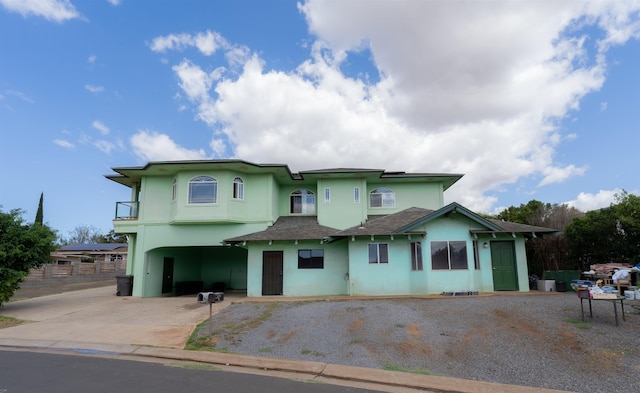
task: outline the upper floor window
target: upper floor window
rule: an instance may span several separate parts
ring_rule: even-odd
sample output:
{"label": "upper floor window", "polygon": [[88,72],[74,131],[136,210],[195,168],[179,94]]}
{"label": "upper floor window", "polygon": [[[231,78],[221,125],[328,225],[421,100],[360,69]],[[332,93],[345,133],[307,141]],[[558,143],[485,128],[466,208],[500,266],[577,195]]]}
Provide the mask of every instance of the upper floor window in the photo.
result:
{"label": "upper floor window", "polygon": [[378,188],[371,191],[370,196],[370,207],[379,208],[384,208],[395,207],[395,194],[392,190],[385,188]]}
{"label": "upper floor window", "polygon": [[330,204],[331,199],[331,195],[330,188],[325,188],[324,191],[324,203],[326,204]]}
{"label": "upper floor window", "polygon": [[298,190],[291,193],[290,198],[290,213],[311,214],[315,214],[315,197],[314,193],[308,190]]}
{"label": "upper floor window", "polygon": [[174,201],[176,200],[177,192],[177,181],[174,177],[172,185],[172,201]]}
{"label": "upper floor window", "polygon": [[359,187],[355,187],[354,190],[354,203],[360,203],[360,189]]}
{"label": "upper floor window", "polygon": [[189,196],[188,201],[190,204],[207,203],[217,203],[217,180],[209,176],[199,176],[189,180]]}
{"label": "upper floor window", "polygon": [[244,185],[243,181],[240,177],[236,177],[233,182],[233,199],[237,199],[242,200],[244,199]]}

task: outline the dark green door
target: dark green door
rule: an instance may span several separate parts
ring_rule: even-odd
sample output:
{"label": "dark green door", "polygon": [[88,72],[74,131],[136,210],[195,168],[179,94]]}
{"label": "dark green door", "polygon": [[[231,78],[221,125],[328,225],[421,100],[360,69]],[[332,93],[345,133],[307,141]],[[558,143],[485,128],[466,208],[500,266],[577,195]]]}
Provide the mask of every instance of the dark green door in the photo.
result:
{"label": "dark green door", "polygon": [[491,241],[491,253],[493,273],[494,290],[499,291],[518,290],[516,264],[514,242],[510,241]]}
{"label": "dark green door", "polygon": [[262,288],[262,295],[282,295],[283,289],[283,251],[263,251],[263,265]]}

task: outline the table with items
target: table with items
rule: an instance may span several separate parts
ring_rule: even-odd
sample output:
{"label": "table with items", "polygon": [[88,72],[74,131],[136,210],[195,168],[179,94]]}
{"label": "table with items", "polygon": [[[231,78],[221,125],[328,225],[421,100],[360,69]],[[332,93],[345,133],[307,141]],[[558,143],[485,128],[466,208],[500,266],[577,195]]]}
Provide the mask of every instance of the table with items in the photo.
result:
{"label": "table with items", "polygon": [[593,318],[592,301],[607,301],[612,303],[613,305],[615,321],[616,327],[619,324],[618,319],[617,303],[620,303],[623,321],[626,321],[624,313],[624,303],[625,297],[614,293],[600,294],[592,294],[589,288],[578,288],[577,293],[580,300],[582,316],[582,320],[584,321],[584,310],[583,301],[587,300],[589,304],[590,317]]}

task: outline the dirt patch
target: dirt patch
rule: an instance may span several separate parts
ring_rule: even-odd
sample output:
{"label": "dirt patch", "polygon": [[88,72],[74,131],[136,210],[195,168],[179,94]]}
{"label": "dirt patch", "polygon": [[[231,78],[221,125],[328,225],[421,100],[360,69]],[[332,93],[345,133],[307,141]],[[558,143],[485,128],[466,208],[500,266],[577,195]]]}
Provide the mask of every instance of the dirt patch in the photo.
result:
{"label": "dirt patch", "polygon": [[364,320],[363,318],[359,318],[350,325],[348,329],[349,333],[353,333],[356,332],[361,329],[362,326],[364,322]]}

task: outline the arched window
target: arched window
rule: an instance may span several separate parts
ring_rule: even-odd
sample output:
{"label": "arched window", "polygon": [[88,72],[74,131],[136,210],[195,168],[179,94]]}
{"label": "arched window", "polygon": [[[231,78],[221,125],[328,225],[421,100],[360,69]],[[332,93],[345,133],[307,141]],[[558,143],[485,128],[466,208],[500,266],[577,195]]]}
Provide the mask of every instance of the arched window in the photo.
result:
{"label": "arched window", "polygon": [[244,198],[244,185],[243,181],[240,177],[236,177],[233,182],[233,199],[243,200]]}
{"label": "arched window", "polygon": [[392,190],[385,188],[378,188],[370,191],[370,207],[375,208],[388,208],[395,207],[395,194]]}
{"label": "arched window", "polygon": [[290,198],[290,213],[307,214],[315,214],[315,197],[314,193],[308,190],[298,190],[291,193]]}
{"label": "arched window", "polygon": [[217,203],[217,180],[209,176],[199,176],[189,180],[189,196],[188,200],[190,204],[209,203]]}

